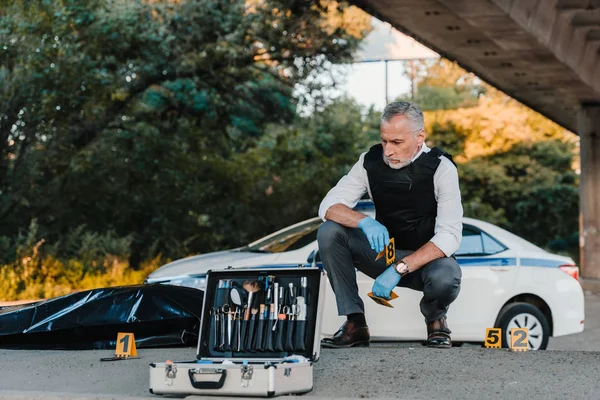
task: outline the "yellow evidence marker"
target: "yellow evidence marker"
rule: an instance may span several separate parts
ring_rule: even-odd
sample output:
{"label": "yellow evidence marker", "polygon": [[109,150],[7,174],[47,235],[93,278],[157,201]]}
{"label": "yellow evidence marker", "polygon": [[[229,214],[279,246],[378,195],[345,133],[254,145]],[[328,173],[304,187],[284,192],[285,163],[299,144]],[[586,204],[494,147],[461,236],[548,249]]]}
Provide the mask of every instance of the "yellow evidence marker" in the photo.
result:
{"label": "yellow evidence marker", "polygon": [[390,294],[390,300],[379,297],[375,295],[371,292],[367,293],[369,294],[367,295],[377,303],[384,306],[391,308],[395,308],[389,303],[389,301],[393,300],[399,296],[396,293],[392,291]]}
{"label": "yellow evidence marker", "polygon": [[528,351],[528,328],[512,328],[510,332],[511,337],[510,344],[510,349],[513,351]]}
{"label": "yellow evidence marker", "polygon": [[395,247],[394,238],[390,238],[390,242],[386,247],[386,248],[379,253],[378,254],[375,260],[376,261],[383,257],[385,254],[386,260],[386,266],[388,266],[395,262]]}
{"label": "yellow evidence marker", "polygon": [[[386,258],[386,266],[388,266],[395,262],[396,255],[395,252],[395,247],[394,238],[390,238],[390,242],[386,248],[378,254],[375,260],[376,261],[385,256]],[[388,301],[393,300],[399,296],[393,291],[390,294],[390,299],[385,299],[377,296],[370,292],[368,294],[369,297],[379,304],[391,308],[395,308]]]}
{"label": "yellow evidence marker", "polygon": [[117,342],[115,354],[116,357],[125,357],[123,358],[133,357],[137,356],[137,351],[134,337],[134,333],[125,333],[119,332],[117,338]]}
{"label": "yellow evidence marker", "polygon": [[502,328],[486,328],[486,334],[484,344],[485,348],[501,348],[502,344]]}
{"label": "yellow evidence marker", "polygon": [[119,332],[117,336],[116,346],[115,353],[115,357],[101,358],[101,361],[113,361],[124,360],[133,358],[137,358],[137,350],[133,333],[127,333]]}

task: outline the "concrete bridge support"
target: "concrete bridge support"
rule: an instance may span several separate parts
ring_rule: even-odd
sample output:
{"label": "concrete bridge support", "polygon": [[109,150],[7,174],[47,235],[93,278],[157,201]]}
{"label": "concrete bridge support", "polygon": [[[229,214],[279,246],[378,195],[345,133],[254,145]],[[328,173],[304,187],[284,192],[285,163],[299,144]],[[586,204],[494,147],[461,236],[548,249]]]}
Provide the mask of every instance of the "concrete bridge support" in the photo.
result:
{"label": "concrete bridge support", "polygon": [[581,172],[580,179],[580,262],[582,277],[588,282],[600,287],[600,103],[583,103],[579,111],[578,120],[578,127],[580,139]]}

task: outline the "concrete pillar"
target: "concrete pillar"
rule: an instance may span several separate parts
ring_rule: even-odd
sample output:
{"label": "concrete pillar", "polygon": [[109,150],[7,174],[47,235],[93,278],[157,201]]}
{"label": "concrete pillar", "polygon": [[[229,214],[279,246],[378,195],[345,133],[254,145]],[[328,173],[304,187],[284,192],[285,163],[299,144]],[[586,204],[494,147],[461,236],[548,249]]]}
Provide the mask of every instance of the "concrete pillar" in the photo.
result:
{"label": "concrete pillar", "polygon": [[579,111],[578,122],[580,141],[581,173],[580,178],[580,261],[582,276],[585,280],[600,280],[600,103],[583,103]]}

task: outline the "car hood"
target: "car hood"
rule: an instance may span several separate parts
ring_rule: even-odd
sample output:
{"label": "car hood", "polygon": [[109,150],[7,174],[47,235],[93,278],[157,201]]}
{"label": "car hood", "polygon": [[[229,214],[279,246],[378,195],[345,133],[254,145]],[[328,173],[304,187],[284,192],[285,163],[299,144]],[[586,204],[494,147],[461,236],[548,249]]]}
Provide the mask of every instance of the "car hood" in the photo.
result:
{"label": "car hood", "polygon": [[259,263],[263,263],[267,264],[276,260],[280,256],[276,253],[258,253],[239,250],[228,250],[194,256],[174,261],[163,266],[149,275],[147,279],[150,282],[179,276],[203,274],[212,269],[222,269],[230,266],[236,268]]}

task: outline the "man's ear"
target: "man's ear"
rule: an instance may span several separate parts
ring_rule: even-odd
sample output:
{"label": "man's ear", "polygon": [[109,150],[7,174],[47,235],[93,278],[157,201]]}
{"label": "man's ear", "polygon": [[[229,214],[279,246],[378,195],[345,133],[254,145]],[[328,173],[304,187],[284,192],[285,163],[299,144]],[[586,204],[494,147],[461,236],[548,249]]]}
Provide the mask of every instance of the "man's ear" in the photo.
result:
{"label": "man's ear", "polygon": [[419,146],[423,146],[422,145],[424,142],[426,137],[426,133],[422,128],[417,134],[417,142]]}

